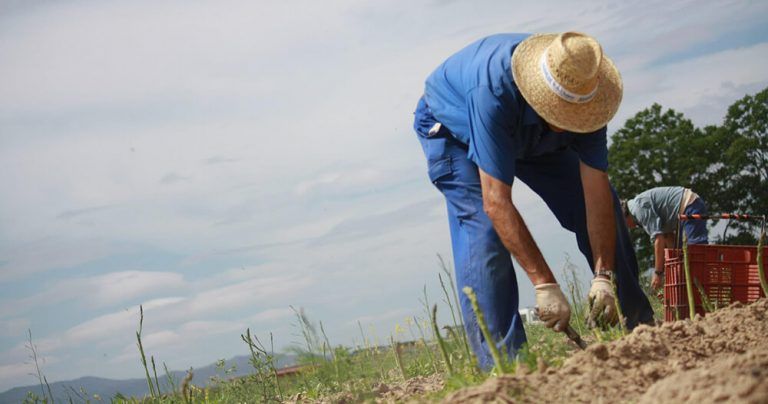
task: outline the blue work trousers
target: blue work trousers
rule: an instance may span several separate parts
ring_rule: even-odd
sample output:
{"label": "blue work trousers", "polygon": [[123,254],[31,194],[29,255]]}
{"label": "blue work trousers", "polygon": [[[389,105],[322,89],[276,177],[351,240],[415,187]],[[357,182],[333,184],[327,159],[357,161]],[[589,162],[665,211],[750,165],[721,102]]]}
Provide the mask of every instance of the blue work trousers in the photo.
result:
{"label": "blue work trousers", "polygon": [[[682,222],[682,227],[686,234],[687,238],[688,244],[708,244],[708,231],[706,225],[706,220],[686,220]],[[684,209],[684,214],[690,215],[697,214],[706,215],[708,211],[705,203],[699,196]],[[682,233],[680,233],[678,243],[678,245],[682,245]]]}
{"label": "blue work trousers", "polygon": [[[458,290],[468,285],[476,292],[481,309],[499,349],[513,358],[526,339],[523,323],[518,311],[518,286],[510,254],[501,241],[483,207],[478,167],[467,157],[467,146],[456,140],[445,128],[430,135],[427,128],[417,122],[415,126],[428,163],[429,178],[446,199]],[[578,156],[573,150],[565,149],[529,159],[517,159],[516,164],[516,176],[542,198],[564,228],[575,233],[579,248],[593,269],[593,259],[587,231],[585,206],[580,176]],[[629,327],[652,321],[653,313],[647,298],[639,285],[637,260],[623,218],[615,192],[613,192],[617,230],[616,239],[615,272],[619,301]],[[488,369],[493,366],[492,357],[480,330],[468,299],[460,292],[460,305],[470,344],[482,368]]]}

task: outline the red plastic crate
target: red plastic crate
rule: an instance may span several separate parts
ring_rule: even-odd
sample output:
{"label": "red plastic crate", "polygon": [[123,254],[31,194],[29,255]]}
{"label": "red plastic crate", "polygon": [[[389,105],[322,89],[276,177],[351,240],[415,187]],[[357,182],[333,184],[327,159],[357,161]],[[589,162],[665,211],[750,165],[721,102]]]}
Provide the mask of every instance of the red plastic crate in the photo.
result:
{"label": "red plastic crate", "polygon": [[[761,288],[757,264],[757,246],[707,245],[688,245],[688,254],[690,271],[693,279],[697,280],[711,306],[721,308],[737,301],[751,303],[765,296]],[[664,301],[665,321],[688,318],[689,314],[682,249],[665,249],[665,274]],[[705,314],[704,306],[701,297],[701,292],[695,281],[693,287],[696,313]],[[763,247],[764,267],[768,271],[766,260],[768,260],[768,247]]]}

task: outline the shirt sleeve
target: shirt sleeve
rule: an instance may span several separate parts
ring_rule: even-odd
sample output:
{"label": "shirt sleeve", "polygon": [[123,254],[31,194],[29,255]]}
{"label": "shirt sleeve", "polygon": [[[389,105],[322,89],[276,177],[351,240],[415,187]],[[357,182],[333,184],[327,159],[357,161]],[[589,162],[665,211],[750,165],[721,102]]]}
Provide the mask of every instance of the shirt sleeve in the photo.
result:
{"label": "shirt sleeve", "polygon": [[507,105],[487,87],[478,87],[467,93],[467,102],[469,126],[469,142],[468,158],[473,161],[476,165],[491,176],[509,185],[513,184],[515,173],[515,157],[517,153],[518,146],[514,136],[512,123],[516,121],[517,109],[514,105]]}
{"label": "shirt sleeve", "polygon": [[607,171],[608,166],[607,127],[604,127],[595,132],[586,134],[576,134],[572,147],[577,153],[581,161],[593,168],[603,171]]}
{"label": "shirt sleeve", "polygon": [[658,223],[658,219],[653,221],[654,224],[650,227],[653,229],[649,230],[650,238],[651,242],[654,242],[656,237],[660,235],[665,233],[661,230],[661,226]]}
{"label": "shirt sleeve", "polygon": [[636,207],[633,213],[637,221],[650,237],[651,241],[653,242],[657,236],[664,233],[662,219],[654,209],[650,201],[644,200],[640,202],[636,202]]}

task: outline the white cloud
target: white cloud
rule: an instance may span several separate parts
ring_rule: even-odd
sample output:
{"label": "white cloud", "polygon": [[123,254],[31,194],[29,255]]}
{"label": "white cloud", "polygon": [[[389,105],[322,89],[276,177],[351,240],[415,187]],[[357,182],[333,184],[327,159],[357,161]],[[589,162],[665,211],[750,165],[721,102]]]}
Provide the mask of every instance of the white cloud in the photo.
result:
{"label": "white cloud", "polygon": [[353,191],[358,193],[373,186],[387,178],[386,174],[380,170],[364,167],[360,169],[351,169],[346,171],[326,173],[310,180],[304,181],[298,184],[295,189],[296,194],[302,196],[318,188],[320,188],[329,193],[334,192],[336,193],[345,191],[348,192]]}
{"label": "white cloud", "polygon": [[249,322],[260,322],[273,321],[293,316],[294,314],[292,310],[288,308],[276,308],[272,309],[265,310],[249,318]]}
{"label": "white cloud", "polygon": [[[247,307],[262,307],[276,301],[287,302],[302,291],[312,283],[310,277],[302,278],[286,276],[280,277],[247,279],[231,284],[209,289],[204,289],[189,297],[168,297],[153,299],[143,303],[145,320],[144,325],[145,329],[156,330],[168,326],[175,327],[182,323],[181,329],[189,328],[211,320],[202,320],[228,310],[235,310]],[[138,305],[133,305],[128,308],[102,315],[72,327],[56,337],[41,339],[38,343],[43,350],[50,352],[69,344],[82,344],[90,341],[103,340],[122,335],[132,335],[131,330],[138,328]],[[248,317],[249,321],[262,323],[284,317],[288,312],[284,309],[271,308]]]}
{"label": "white cloud", "polygon": [[87,321],[71,328],[64,333],[62,338],[41,340],[40,345],[48,350],[54,350],[65,344],[83,344],[98,340],[102,340],[115,335],[131,335],[131,331],[138,328],[138,316],[134,310],[121,310],[121,311],[103,315]]}
{"label": "white cloud", "polygon": [[[20,240],[0,246],[0,282],[15,280],[41,272],[57,269],[72,267],[120,252],[121,248],[113,246],[103,240],[88,238],[72,238],[59,235],[55,237],[44,237],[35,241],[27,242]],[[89,248],[81,248],[84,243]]]}
{"label": "white cloud", "polygon": [[185,308],[194,312],[203,313],[211,313],[224,310],[244,307],[256,302],[267,302],[285,298],[291,296],[295,296],[311,285],[313,280],[311,276],[284,276],[271,278],[255,278],[215,289],[202,291],[187,303]]}
{"label": "white cloud", "polygon": [[[17,99],[13,109],[44,108],[49,110],[96,105],[114,106],[116,102],[138,105],[159,100],[181,101],[214,95],[225,95],[229,98],[254,94],[267,94],[278,89],[268,74],[252,75],[252,69],[269,70],[278,68],[274,63],[285,49],[304,50],[308,33],[322,31],[325,36],[333,36],[345,14],[338,12],[339,2],[335,13],[324,12],[325,6],[312,2],[259,4],[245,1],[232,1],[226,4],[171,2],[160,5],[148,2],[123,3],[81,3],[68,6],[55,5],[41,8],[37,13],[4,21],[5,35],[16,40],[4,43],[8,60],[1,71],[15,78],[6,88],[9,99]],[[46,27],[35,31],[24,30],[31,25]],[[325,18],[316,19],[319,12]],[[252,55],[258,55],[258,60],[252,60]]]}
{"label": "white cloud", "polygon": [[414,312],[412,308],[398,308],[396,309],[392,309],[379,314],[362,316],[348,322],[347,325],[353,326],[357,326],[358,322],[363,326],[367,326],[372,323],[378,323],[384,321],[392,321],[398,319],[405,323],[405,319],[420,314]]}
{"label": "white cloud", "polygon": [[[708,124],[719,124],[725,115],[727,106],[745,95],[745,86],[758,91],[768,86],[768,41],[756,45],[723,51],[685,60],[675,63],[666,64],[635,73],[625,78],[625,93],[632,95],[622,108],[622,113],[634,113],[656,101],[666,107],[685,112],[694,112],[690,117],[699,125]],[[696,114],[695,112],[708,106],[717,113]],[[620,117],[618,121],[624,123]]]}
{"label": "white cloud", "polygon": [[185,339],[191,335],[203,334],[204,335],[233,334],[242,331],[246,328],[243,322],[218,321],[214,320],[211,321],[200,320],[196,321],[192,321],[182,324],[179,328],[178,334],[173,334]]}
{"label": "white cloud", "polygon": [[[107,305],[130,300],[150,293],[162,291],[166,293],[186,287],[182,274],[167,272],[155,272],[125,271],[106,274],[89,280],[90,295],[87,299],[92,299],[96,304]],[[74,287],[77,282],[71,282],[68,286]]]}
{"label": "white cloud", "polygon": [[29,327],[30,323],[29,319],[23,318],[12,318],[8,319],[0,319],[0,337],[14,337],[18,338],[24,335]]}
{"label": "white cloud", "polygon": [[179,297],[165,297],[161,298],[154,299],[146,302],[141,306],[146,310],[153,310],[157,308],[160,308],[173,305],[175,304],[184,302],[187,298]]}
{"label": "white cloud", "polygon": [[157,351],[162,349],[163,347],[180,343],[184,336],[172,331],[165,330],[153,333],[142,336],[142,345],[147,349]]}
{"label": "white cloud", "polygon": [[119,271],[90,277],[77,277],[57,281],[42,291],[21,299],[4,299],[0,313],[0,317],[14,315],[27,312],[35,308],[53,305],[69,301],[76,301],[80,304],[98,308],[112,306],[124,303],[135,304],[136,299],[158,293],[167,293],[186,289],[187,285],[181,273],[167,272],[127,271]]}
{"label": "white cloud", "polygon": [[[161,352],[172,348],[173,352],[193,350],[197,342],[221,334],[237,334],[249,327],[262,327],[290,316],[292,312],[287,307],[290,299],[310,284],[309,279],[298,279],[294,277],[274,277],[242,280],[233,284],[203,290],[189,297],[167,297],[152,299],[144,302],[143,344],[148,351]],[[35,344],[41,357],[48,358],[86,346],[90,347],[90,355],[97,351],[111,352],[118,350],[121,354],[111,359],[114,363],[136,358],[135,333],[139,325],[139,307],[133,305],[127,308],[101,315],[78,324],[60,333],[35,339]],[[231,311],[244,308],[268,307],[273,302],[284,302],[284,308],[265,308],[238,320],[219,320],[223,311]],[[4,352],[4,362],[25,357],[27,352],[23,342]]]}

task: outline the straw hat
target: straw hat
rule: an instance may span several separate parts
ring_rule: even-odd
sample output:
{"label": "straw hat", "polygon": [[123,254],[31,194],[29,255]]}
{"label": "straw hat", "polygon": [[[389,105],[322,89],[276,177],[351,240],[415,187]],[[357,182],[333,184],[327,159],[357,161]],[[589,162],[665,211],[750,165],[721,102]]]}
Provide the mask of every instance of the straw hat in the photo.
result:
{"label": "straw hat", "polygon": [[616,113],[622,99],[623,87],[620,75],[612,61],[603,54],[600,44],[594,38],[581,33],[567,32],[560,34],[539,34],[526,38],[516,48],[512,56],[512,72],[515,82],[525,99],[538,114],[548,123],[572,132],[583,133],[593,132],[605,126]]}

